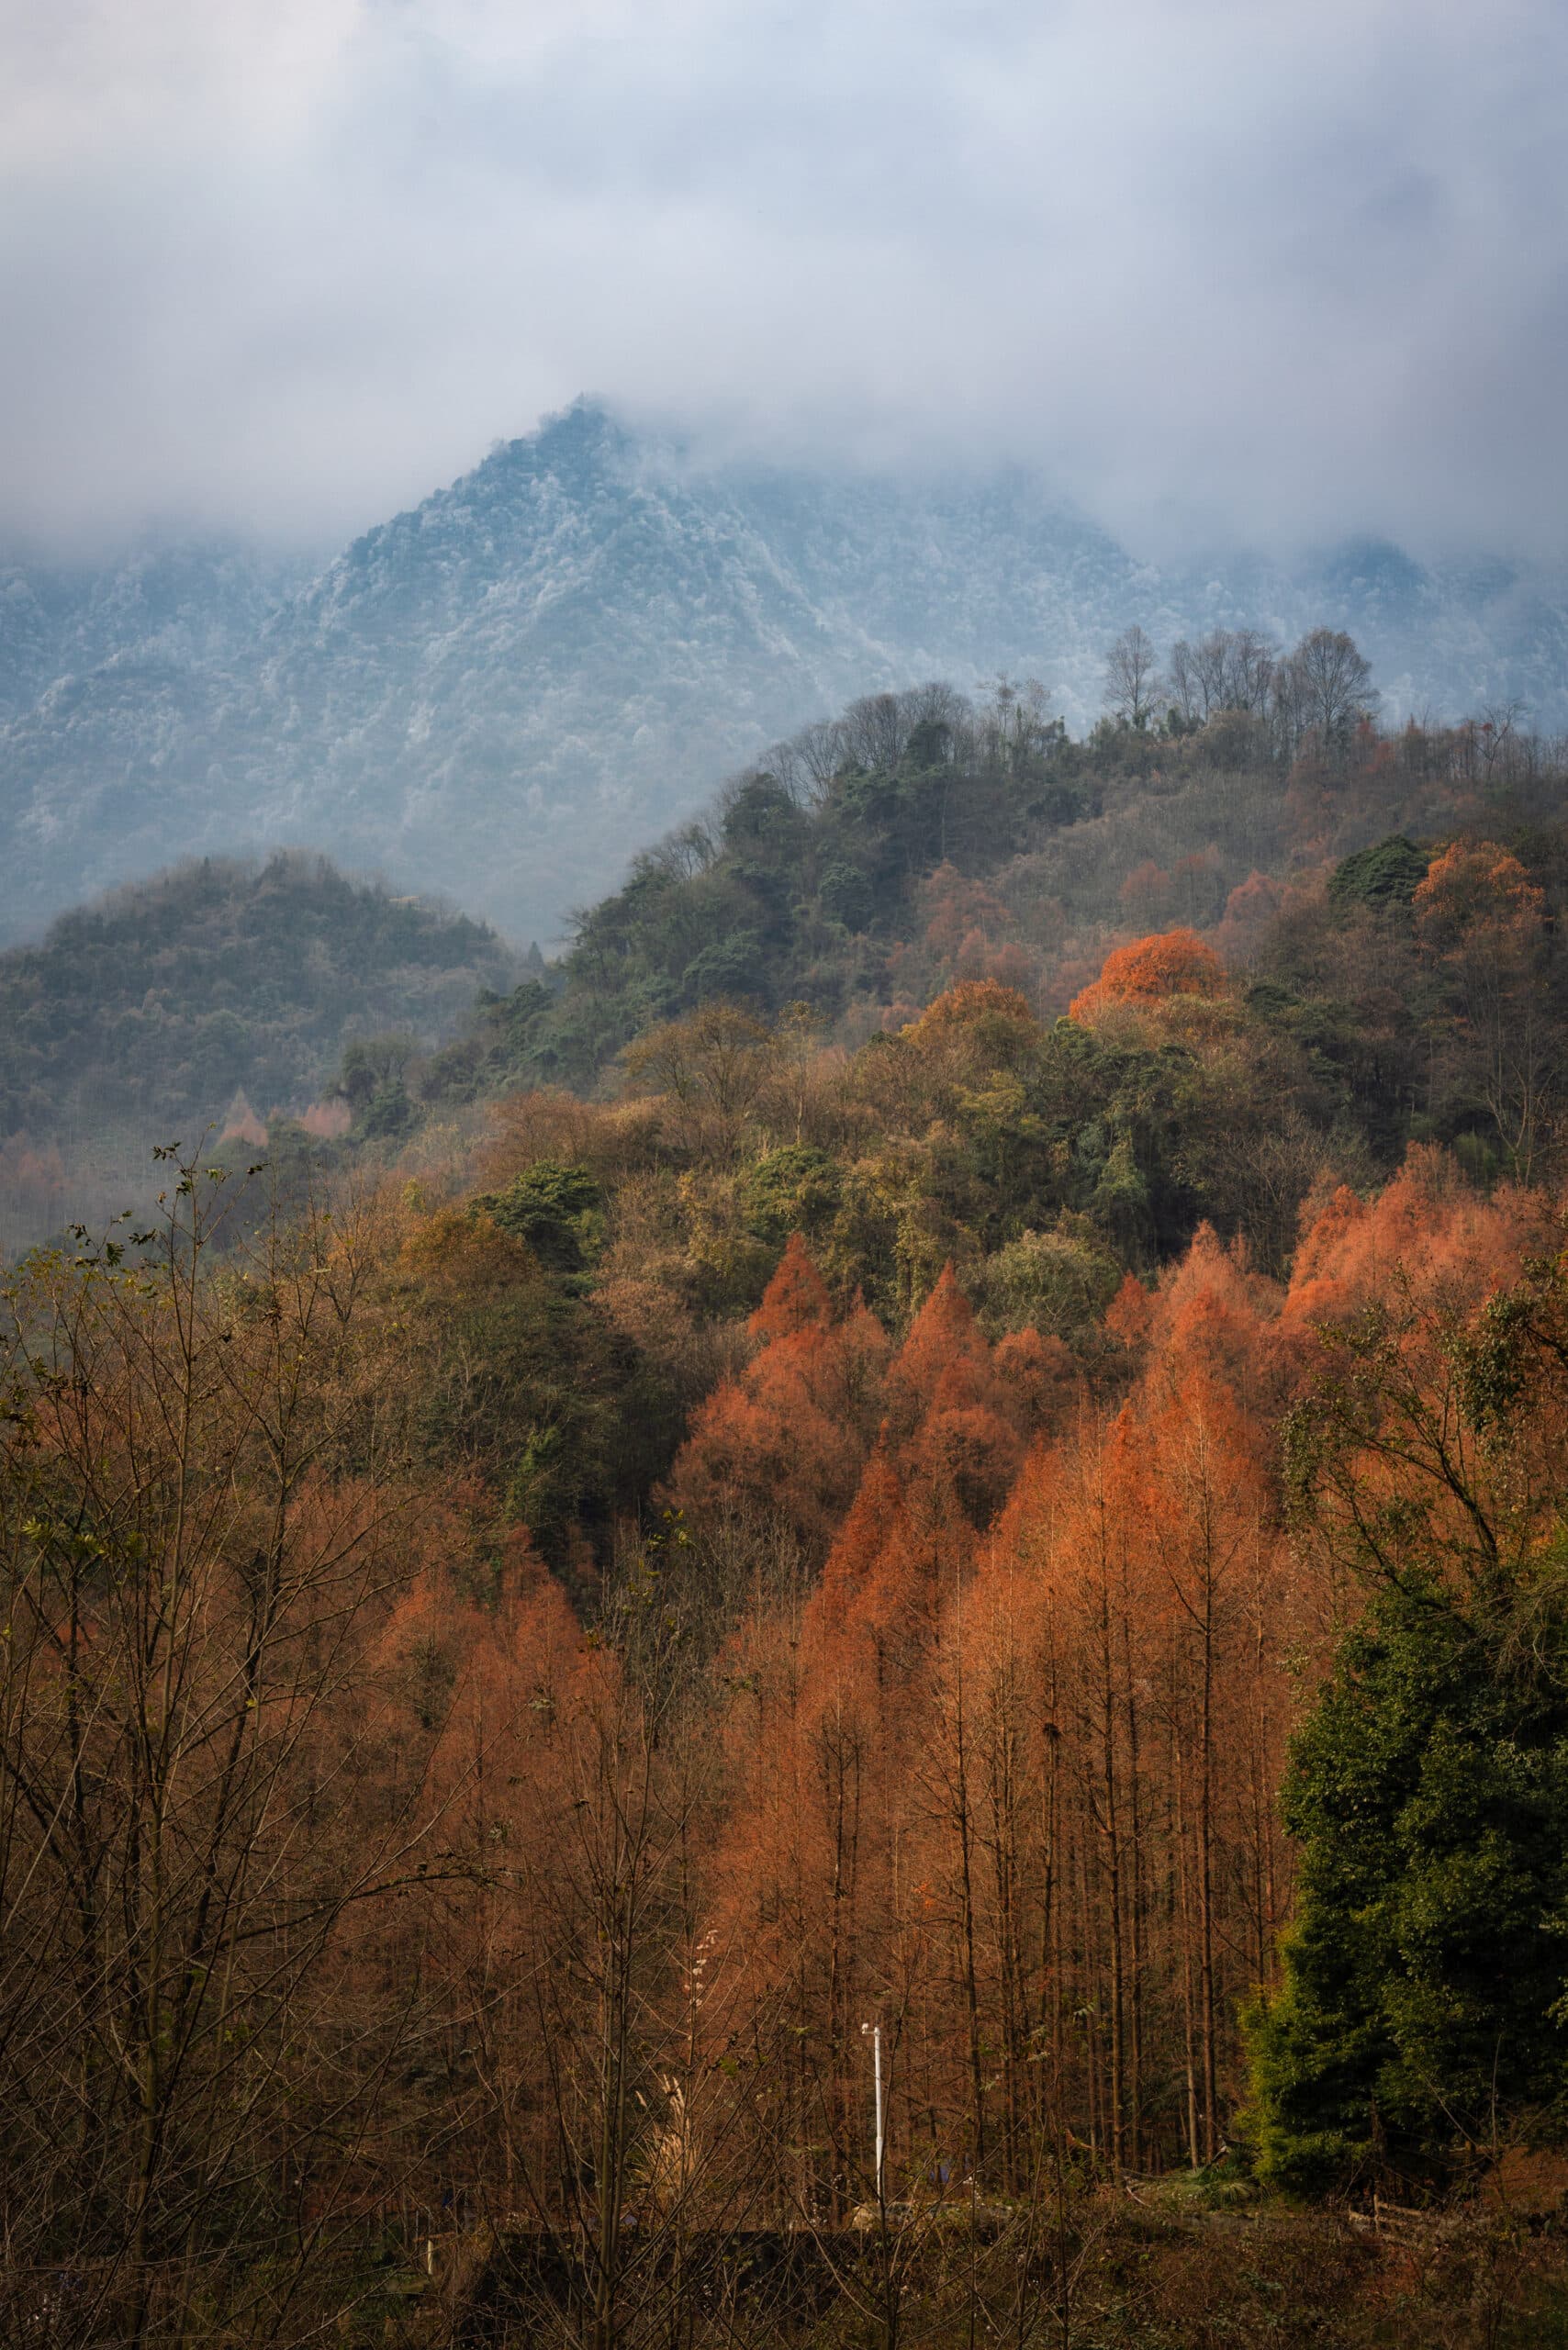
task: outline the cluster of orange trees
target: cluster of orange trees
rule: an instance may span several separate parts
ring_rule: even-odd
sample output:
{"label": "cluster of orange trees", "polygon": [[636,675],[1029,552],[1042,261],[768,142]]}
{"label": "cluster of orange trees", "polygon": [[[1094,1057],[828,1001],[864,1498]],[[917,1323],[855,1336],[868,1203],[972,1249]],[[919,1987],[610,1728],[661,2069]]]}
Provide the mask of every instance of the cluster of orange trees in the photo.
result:
{"label": "cluster of orange trees", "polygon": [[[0,1626],[0,2106],[9,2309],[21,2327],[76,2311],[85,2338],[286,2338],[337,2311],[380,2324],[375,2252],[500,2226],[571,2244],[587,2339],[651,2338],[717,2244],[953,2202],[1014,2215],[1073,2180],[1209,2166],[1246,2143],[1269,2175],[1347,2186],[1393,2145],[1409,2172],[1549,2124],[1556,2076],[1550,1970],[1532,1962],[1529,2082],[1484,2052],[1523,2029],[1486,1999],[1551,1926],[1563,1411],[1561,1237],[1548,1193],[1417,1147],[1386,1184],[1337,1184],[1317,1143],[1281,1180],[1294,1245],[1266,1261],[1238,1215],[1159,1248],[1148,1188],[1203,1106],[1287,1066],[1202,941],[1176,933],[1116,956],[1058,1033],[995,980],[967,984],[852,1063],[812,1037],[721,1020],[649,1044],[658,1094],[600,1109],[538,1096],[509,1109],[484,1168],[400,1180],[282,1220],[246,1223],[224,1181],[175,1159],[149,1231],[33,1259],[9,1293]],[[1446,1627],[1454,1685],[1522,1693],[1471,1726],[1514,1810],[1454,1828],[1452,1708],[1416,1738],[1384,1651],[1417,1639],[1396,1603]],[[1517,986],[1531,885],[1474,857],[1433,867],[1414,918],[1466,942],[1480,1009]],[[1327,1965],[1366,1925],[1327,1861],[1352,1781],[1408,1897],[1350,1993]],[[1074,1084],[1123,1104],[1122,1141],[1093,1128]],[[968,1206],[978,1234],[958,1270],[935,1253]],[[1463,1854],[1490,1834],[1488,1875],[1462,1883]],[[1031,1183],[1058,1205],[1027,1227]]]}

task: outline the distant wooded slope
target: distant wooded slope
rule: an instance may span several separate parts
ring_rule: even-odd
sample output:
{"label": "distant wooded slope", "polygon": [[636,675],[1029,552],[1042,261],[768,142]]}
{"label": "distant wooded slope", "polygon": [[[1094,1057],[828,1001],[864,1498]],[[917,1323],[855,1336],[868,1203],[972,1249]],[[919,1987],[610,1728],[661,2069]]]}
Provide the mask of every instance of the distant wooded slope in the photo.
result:
{"label": "distant wooded slope", "polygon": [[178,1138],[194,1147],[207,1125],[223,1126],[246,1102],[256,1115],[305,1112],[333,1079],[354,1036],[398,1031],[430,1047],[457,1026],[480,990],[517,979],[518,962],[486,926],[432,903],[346,877],[322,857],[281,854],[264,861],[198,859],[59,917],[40,944],[0,953],[0,1169],[5,1181],[7,1240],[39,1237],[56,1197],[74,1213],[109,1203],[103,1185],[145,1171],[151,1145]]}

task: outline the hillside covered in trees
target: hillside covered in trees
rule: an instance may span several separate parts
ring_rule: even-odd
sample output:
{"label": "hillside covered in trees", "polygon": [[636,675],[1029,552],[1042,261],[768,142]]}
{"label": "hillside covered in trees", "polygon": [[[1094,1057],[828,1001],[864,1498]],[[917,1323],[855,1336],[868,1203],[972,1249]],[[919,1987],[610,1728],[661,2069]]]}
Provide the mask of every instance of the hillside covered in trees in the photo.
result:
{"label": "hillside covered in trees", "polygon": [[[1103,721],[1084,742],[1072,740],[1036,688],[1004,683],[978,706],[941,686],[865,700],[784,744],[727,787],[710,814],[636,857],[626,887],[583,914],[563,961],[485,1007],[467,1035],[404,1070],[407,1122],[526,1084],[612,1092],[668,1062],[683,1018],[719,1002],[801,1050],[893,1035],[947,986],[986,979],[1020,992],[1048,1028],[1122,944],[1152,932],[1195,931],[1240,980],[1231,1016],[1294,1059],[1290,1107],[1383,1164],[1409,1138],[1507,1154],[1534,1119],[1526,1102],[1554,1057],[1527,1076],[1480,1066],[1508,1021],[1459,947],[1463,925],[1406,912],[1436,846],[1462,839],[1506,844],[1533,896],[1528,986],[1544,983],[1554,1021],[1557,919],[1563,886],[1562,749],[1521,731],[1509,710],[1454,728],[1381,730],[1369,668],[1347,637],[1318,629],[1288,654],[1250,630],[1171,646],[1164,674],[1137,629],[1114,648]],[[1524,1091],[1509,1111],[1497,1091]]]}
{"label": "hillside covered in trees", "polygon": [[[258,1143],[269,1115],[308,1113],[337,1079],[346,1042],[357,1033],[399,1037],[403,1052],[438,1044],[468,1015],[476,990],[515,978],[519,962],[486,927],[425,901],[344,877],[322,858],[280,854],[265,861],[202,858],[58,918],[39,944],[0,952],[0,1179],[6,1195],[0,1246],[37,1240],[56,1230],[66,1214],[100,1217],[144,1192],[151,1147],[177,1135],[195,1144],[205,1129],[238,1124]],[[330,1108],[316,1123],[327,1134],[342,1122]]]}
{"label": "hillside covered in trees", "polygon": [[1382,734],[1343,639],[1275,656],[1249,705],[1252,648],[1232,637],[1171,662],[1158,702],[1137,643],[1123,643],[1133,703],[1077,745],[1023,692],[873,701],[786,748],[584,919],[564,968],[496,990],[455,1045],[397,1058],[368,1037],[341,1070],[338,1163],[289,1168],[285,1216],[258,1148],[163,1159],[159,1213],[28,1260],[8,1291],[0,1729],[5,2287],[12,2331],[63,2340],[902,2345],[1525,2344],[1562,2333],[1568,2141],[1567,1266],[1561,775],[1549,751],[1500,724]]}

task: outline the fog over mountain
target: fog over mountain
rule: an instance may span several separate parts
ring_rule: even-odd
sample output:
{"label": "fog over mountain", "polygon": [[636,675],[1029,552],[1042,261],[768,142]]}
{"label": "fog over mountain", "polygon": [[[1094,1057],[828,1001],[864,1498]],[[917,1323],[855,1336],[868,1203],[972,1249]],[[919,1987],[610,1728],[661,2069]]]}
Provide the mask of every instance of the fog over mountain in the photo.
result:
{"label": "fog over mountain", "polygon": [[1568,17],[1556,0],[1322,0],[1313,10],[1260,9],[1240,0],[12,0],[0,14],[0,307],[8,326],[0,387],[0,533],[93,549],[154,519],[344,541],[588,385],[640,421],[670,420],[770,457],[985,455],[1039,465],[1140,554],[1201,536],[1282,546],[1368,532],[1417,550],[1523,546],[1553,558],[1568,544],[1560,423],[1568,387],[1563,259],[1568,156],[1561,128]]}
{"label": "fog over mountain", "polygon": [[1253,559],[1158,567],[1143,563],[1022,474],[961,482],[740,465],[706,470],[584,401],[355,543],[313,576],[235,543],[162,547],[95,572],[21,565],[6,574],[0,624],[0,923],[14,937],[89,890],[197,852],[305,842],[404,884],[443,890],[517,936],[559,936],[571,908],[613,883],[631,851],[698,806],[720,777],[846,698],[939,675],[969,688],[1004,670],[1039,678],[1075,731],[1094,720],[1108,641],[1137,620],[1160,645],[1215,624],[1254,621],[1287,638],[1319,621],[1350,629],[1371,656],[1389,711],[1452,713],[1521,698],[1540,725],[1568,725],[1568,578],[1501,562],[1432,570],[1384,544],[1349,545],[1289,568]]}
{"label": "fog over mountain", "polygon": [[[382,0],[15,0],[0,25],[0,303],[9,329],[0,390],[0,936],[188,849],[308,841],[548,938],[646,840],[778,732],[866,691],[936,673],[967,686],[1002,667],[1039,677],[1074,727],[1092,722],[1105,643],[1135,619],[1160,643],[1219,621],[1349,627],[1365,644],[1393,712],[1523,699],[1538,725],[1563,724],[1568,491],[1559,449],[1568,376],[1568,149],[1560,133],[1568,18],[1551,0],[1331,0],[1309,13],[1131,0],[1113,18],[1085,0],[886,1]],[[492,442],[566,403],[584,384],[601,394],[427,498]]]}

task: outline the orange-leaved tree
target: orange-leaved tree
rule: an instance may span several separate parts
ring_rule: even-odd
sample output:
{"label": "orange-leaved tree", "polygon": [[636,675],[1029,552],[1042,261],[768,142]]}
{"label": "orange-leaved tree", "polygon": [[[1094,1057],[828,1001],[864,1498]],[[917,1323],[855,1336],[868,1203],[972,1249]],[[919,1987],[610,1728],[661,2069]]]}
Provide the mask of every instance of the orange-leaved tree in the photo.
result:
{"label": "orange-leaved tree", "polygon": [[798,1235],[793,1235],[749,1326],[761,1349],[739,1375],[723,1382],[699,1410],[671,1473],[666,1497],[698,1528],[737,1512],[758,1522],[780,1520],[811,1558],[820,1559],[852,1496],[878,1424],[888,1343],[874,1317],[858,1305],[836,1319],[828,1292]]}
{"label": "orange-leaved tree", "polygon": [[1113,950],[1106,958],[1098,979],[1073,998],[1068,1016],[1086,1025],[1114,1004],[1149,1006],[1184,996],[1213,1000],[1225,996],[1230,982],[1220,957],[1188,927],[1153,934]]}

